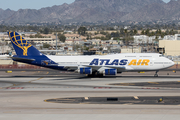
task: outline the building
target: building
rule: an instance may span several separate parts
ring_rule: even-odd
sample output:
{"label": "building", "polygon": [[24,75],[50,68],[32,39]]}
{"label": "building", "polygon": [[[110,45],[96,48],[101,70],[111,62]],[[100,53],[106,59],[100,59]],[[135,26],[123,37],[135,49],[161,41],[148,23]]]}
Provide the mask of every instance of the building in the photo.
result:
{"label": "building", "polygon": [[101,44],[106,45],[110,45],[108,44],[113,45],[117,45],[118,44],[122,45],[123,43],[123,42],[119,40],[120,41],[116,40],[103,40],[102,39]]}
{"label": "building", "polygon": [[5,42],[5,39],[9,39],[10,40],[8,35],[4,33],[5,34],[1,33],[0,34],[0,42]]}
{"label": "building", "polygon": [[164,53],[164,55],[179,56],[180,54],[180,40],[160,40],[159,43],[159,49],[162,50],[158,52],[163,53]]}
{"label": "building", "polygon": [[175,36],[173,35],[168,35],[164,36],[163,40],[175,40]]}
{"label": "building", "polygon": [[86,40],[86,37],[82,36],[78,34],[64,34],[64,35],[66,38],[66,40],[70,40],[77,39],[82,40]]}
{"label": "building", "polygon": [[2,45],[1,47],[0,45],[0,54],[4,54],[4,53],[8,54],[11,50],[11,48],[10,47],[6,45]]}
{"label": "building", "polygon": [[175,34],[174,36],[170,35],[165,36],[164,39],[159,41],[159,46],[158,51],[163,54],[167,56],[169,55],[172,56],[179,56],[180,54],[180,34]]}
{"label": "building", "polygon": [[[27,32],[23,33],[25,32],[21,33],[20,34],[26,37],[23,38],[26,39],[28,42],[37,44],[41,44],[45,43],[53,45],[56,44],[56,37],[54,35],[50,34],[46,35],[47,34],[40,34],[44,37],[42,38],[30,38],[30,35],[34,35],[37,34],[33,32],[29,32],[25,33]],[[11,42],[8,35],[6,34],[8,33],[3,33],[5,34],[0,34],[0,42],[5,42],[9,44]]]}
{"label": "building", "polygon": [[180,34],[175,34],[174,37],[175,35],[175,40],[180,40]]}
{"label": "building", "polygon": [[138,45],[139,44],[151,44],[155,42],[154,39],[155,41],[156,36],[149,37],[145,35],[140,35],[138,36],[133,36],[134,38],[134,44]]}
{"label": "building", "polygon": [[141,47],[132,47],[134,46],[126,48],[121,48],[121,53],[141,53],[141,49],[142,51]]}
{"label": "building", "polygon": [[111,45],[110,46],[110,52],[113,53],[121,53],[121,48],[119,44],[113,44]]}
{"label": "building", "polygon": [[92,46],[93,45],[100,45],[101,44],[101,40],[95,39],[91,40],[87,40],[86,42],[90,42]]}
{"label": "building", "polygon": [[65,41],[65,44],[69,44],[70,45],[74,44],[78,45],[83,42],[84,42],[84,40],[78,39],[73,39],[75,40],[71,39],[69,39]]}
{"label": "building", "polygon": [[78,34],[65,34],[63,35],[67,38],[66,39],[65,43],[68,44],[72,44],[70,45],[75,44],[79,44],[85,40],[86,40],[86,37],[82,36]]}

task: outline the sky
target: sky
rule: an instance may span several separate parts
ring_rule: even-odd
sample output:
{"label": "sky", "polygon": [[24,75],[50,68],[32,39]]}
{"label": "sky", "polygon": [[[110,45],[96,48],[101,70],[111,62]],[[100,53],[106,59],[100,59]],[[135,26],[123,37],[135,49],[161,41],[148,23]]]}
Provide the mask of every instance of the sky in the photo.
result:
{"label": "sky", "polygon": [[[22,9],[39,9],[45,7],[50,7],[54,5],[62,5],[63,3],[67,3],[69,4],[75,1],[76,0],[0,0],[0,8],[2,8],[4,10],[8,9],[9,7],[9,9],[17,11],[17,10]],[[162,0],[165,2],[169,2],[171,0]]]}

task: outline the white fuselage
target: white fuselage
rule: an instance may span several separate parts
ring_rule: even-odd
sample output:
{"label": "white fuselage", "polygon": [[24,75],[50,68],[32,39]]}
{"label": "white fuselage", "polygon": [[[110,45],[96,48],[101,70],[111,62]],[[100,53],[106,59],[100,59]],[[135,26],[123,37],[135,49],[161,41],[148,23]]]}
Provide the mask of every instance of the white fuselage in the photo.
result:
{"label": "white fuselage", "polygon": [[76,70],[79,67],[90,67],[94,70],[99,70],[105,68],[103,69],[109,68],[113,68],[117,69],[117,72],[134,71],[155,71],[168,68],[174,65],[174,62],[164,57],[160,54],[152,53],[129,53],[127,54],[116,54],[101,56],[97,55],[93,56],[46,56],[48,57],[55,62],[58,63],[59,66],[68,67],[68,68]]}

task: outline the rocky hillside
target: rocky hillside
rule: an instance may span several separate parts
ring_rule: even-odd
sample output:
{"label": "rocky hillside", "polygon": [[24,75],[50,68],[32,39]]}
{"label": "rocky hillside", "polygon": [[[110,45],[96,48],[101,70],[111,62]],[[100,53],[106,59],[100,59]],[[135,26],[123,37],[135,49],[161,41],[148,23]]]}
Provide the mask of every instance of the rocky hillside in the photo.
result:
{"label": "rocky hillside", "polygon": [[0,9],[0,23],[13,23],[17,24],[22,23],[34,23],[55,22],[61,22],[65,23],[70,22],[93,22],[102,21],[107,22],[111,20],[117,21],[127,21],[127,20],[140,22],[138,21],[151,21],[163,19],[171,20],[180,18],[180,0],[172,0],[168,3],[165,3],[161,0],[75,0],[75,2],[71,4],[66,4],[44,8],[38,10],[32,9],[21,9],[17,11],[13,11],[9,9],[5,10]]}

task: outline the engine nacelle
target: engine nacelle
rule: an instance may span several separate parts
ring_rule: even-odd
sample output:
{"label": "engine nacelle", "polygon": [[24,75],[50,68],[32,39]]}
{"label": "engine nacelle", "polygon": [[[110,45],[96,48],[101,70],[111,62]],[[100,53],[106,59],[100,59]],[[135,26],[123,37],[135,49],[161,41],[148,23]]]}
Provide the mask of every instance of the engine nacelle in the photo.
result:
{"label": "engine nacelle", "polygon": [[104,73],[105,72],[104,74],[107,75],[117,75],[117,69],[105,69]]}
{"label": "engine nacelle", "polygon": [[82,74],[92,74],[92,68],[88,67],[84,67],[86,68],[79,68],[79,73]]}

